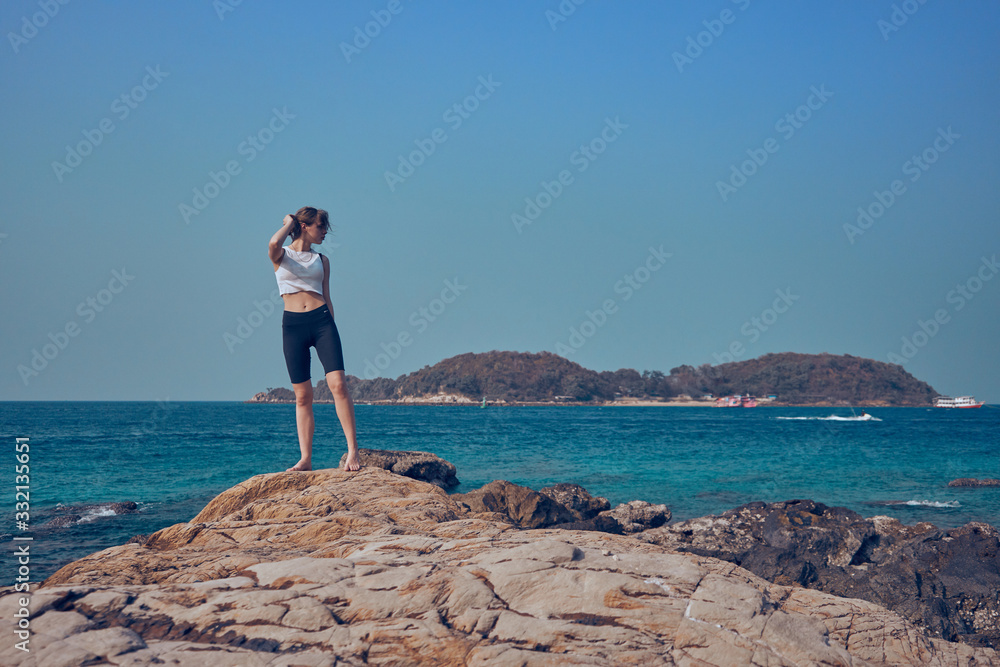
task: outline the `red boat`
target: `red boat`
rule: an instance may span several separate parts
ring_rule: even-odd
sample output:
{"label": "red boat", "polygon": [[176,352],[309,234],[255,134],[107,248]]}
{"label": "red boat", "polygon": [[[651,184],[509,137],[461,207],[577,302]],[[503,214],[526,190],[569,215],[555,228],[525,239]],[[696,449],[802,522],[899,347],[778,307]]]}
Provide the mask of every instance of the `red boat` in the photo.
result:
{"label": "red boat", "polygon": [[738,407],[751,408],[757,406],[756,398],[748,394],[747,396],[737,395],[727,396],[718,398],[715,403],[715,407]]}

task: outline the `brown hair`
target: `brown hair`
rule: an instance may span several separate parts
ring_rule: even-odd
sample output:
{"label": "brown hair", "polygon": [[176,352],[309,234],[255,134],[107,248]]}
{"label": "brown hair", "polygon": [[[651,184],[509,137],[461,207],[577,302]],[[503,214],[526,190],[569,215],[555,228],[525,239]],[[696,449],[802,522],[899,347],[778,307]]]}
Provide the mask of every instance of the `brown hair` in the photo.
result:
{"label": "brown hair", "polygon": [[312,207],[302,207],[292,216],[295,221],[290,232],[291,237],[294,241],[301,233],[301,225],[310,226],[319,223],[324,229],[329,229],[329,223],[328,214],[325,210]]}

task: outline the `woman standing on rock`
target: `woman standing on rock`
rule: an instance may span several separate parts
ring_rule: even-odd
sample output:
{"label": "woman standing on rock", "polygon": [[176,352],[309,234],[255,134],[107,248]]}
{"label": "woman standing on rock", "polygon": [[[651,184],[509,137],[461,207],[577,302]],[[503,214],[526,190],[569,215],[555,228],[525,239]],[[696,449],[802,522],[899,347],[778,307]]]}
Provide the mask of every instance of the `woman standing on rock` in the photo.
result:
{"label": "woman standing on rock", "polygon": [[[312,471],[311,455],[314,430],[313,395],[310,370],[311,360],[309,348],[314,346],[325,371],[327,384],[334,398],[337,412],[347,440],[348,454],[343,469],[351,471],[360,469],[353,402],[347,389],[341,341],[334,319],[329,293],[329,262],[323,254],[310,250],[313,244],[321,244],[329,228],[327,211],[305,206],[294,215],[286,215],[282,226],[269,241],[269,256],[273,264],[280,293],[285,303],[282,323],[284,356],[296,398],[296,420],[301,457],[297,464],[286,471]],[[286,247],[282,247],[289,234],[293,241]]]}

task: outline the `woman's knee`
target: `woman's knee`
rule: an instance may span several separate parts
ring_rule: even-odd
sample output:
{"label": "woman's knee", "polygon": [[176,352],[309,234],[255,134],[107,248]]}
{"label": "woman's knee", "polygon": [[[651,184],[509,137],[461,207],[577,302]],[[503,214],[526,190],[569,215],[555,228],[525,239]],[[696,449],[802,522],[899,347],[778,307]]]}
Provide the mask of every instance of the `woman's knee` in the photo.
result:
{"label": "woman's knee", "polygon": [[331,392],[336,397],[349,397],[345,374],[343,371],[334,371],[327,374],[326,379]]}
{"label": "woman's knee", "polygon": [[296,401],[296,405],[301,406],[311,405],[313,401],[313,389],[310,382],[308,382],[293,385],[294,392]]}

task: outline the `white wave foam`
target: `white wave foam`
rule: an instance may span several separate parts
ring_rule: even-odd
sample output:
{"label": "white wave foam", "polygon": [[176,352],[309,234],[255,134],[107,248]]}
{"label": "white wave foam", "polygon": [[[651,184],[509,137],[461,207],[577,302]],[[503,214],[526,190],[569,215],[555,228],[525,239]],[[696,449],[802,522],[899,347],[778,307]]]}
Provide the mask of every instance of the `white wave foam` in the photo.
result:
{"label": "white wave foam", "polygon": [[98,518],[118,515],[115,511],[107,507],[103,507],[87,510],[76,523],[83,523],[92,521]]}
{"label": "white wave foam", "polygon": [[858,421],[882,421],[882,420],[871,415],[853,416],[848,417],[835,415],[831,415],[824,417],[789,417],[779,416],[775,419],[784,420],[815,420],[838,421],[849,421],[853,422]]}
{"label": "white wave foam", "polygon": [[905,504],[911,506],[923,506],[939,508],[954,508],[961,507],[961,503],[958,501],[931,501],[923,500],[919,501],[915,500],[905,502]]}
{"label": "white wave foam", "polygon": [[910,500],[908,501],[892,501],[884,503],[884,505],[897,505],[914,506],[938,508],[956,508],[961,507],[960,501],[941,501],[919,500]]}

